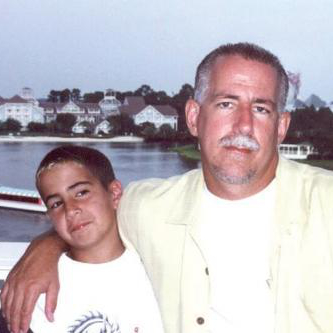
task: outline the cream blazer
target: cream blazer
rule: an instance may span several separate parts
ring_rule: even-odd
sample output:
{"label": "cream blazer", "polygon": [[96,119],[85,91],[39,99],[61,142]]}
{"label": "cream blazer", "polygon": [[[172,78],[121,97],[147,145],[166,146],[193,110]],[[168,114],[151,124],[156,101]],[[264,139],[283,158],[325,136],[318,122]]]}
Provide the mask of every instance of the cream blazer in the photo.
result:
{"label": "cream blazer", "polygon": [[[200,235],[198,231],[202,191],[204,184],[202,170],[193,170],[183,175],[165,179],[151,179],[132,183],[126,188],[118,210],[118,218],[121,236],[126,246],[135,249],[140,255],[153,286],[160,308],[166,333],[201,333],[208,332],[207,320],[210,301],[210,290],[209,269],[200,247]],[[280,158],[276,174],[277,187],[273,240],[270,257],[270,267],[271,277],[269,281],[275,312],[275,333],[333,333],[333,325],[333,173]]]}

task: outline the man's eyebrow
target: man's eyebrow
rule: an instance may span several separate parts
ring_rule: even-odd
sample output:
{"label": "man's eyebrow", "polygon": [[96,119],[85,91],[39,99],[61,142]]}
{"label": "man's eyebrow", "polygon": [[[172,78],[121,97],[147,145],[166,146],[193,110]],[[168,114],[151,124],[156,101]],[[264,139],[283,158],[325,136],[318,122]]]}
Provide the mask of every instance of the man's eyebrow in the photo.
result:
{"label": "man's eyebrow", "polygon": [[[77,182],[71,185],[66,189],[68,190],[72,190],[81,185],[89,185],[93,184],[89,181],[81,181]],[[56,192],[55,194],[51,194],[46,197],[45,200],[45,205],[47,205],[48,201],[59,196]]]}
{"label": "man's eyebrow", "polygon": [[274,108],[276,105],[276,103],[269,99],[258,98],[254,100],[255,103],[264,104],[271,104]]}
{"label": "man's eyebrow", "polygon": [[[219,93],[213,94],[211,97],[212,100],[214,100],[218,98],[226,98],[230,99],[239,100],[240,98],[240,96],[235,95],[221,92]],[[273,100],[269,99],[261,98],[257,98],[252,102],[262,104],[269,104],[273,106],[274,107],[276,107],[276,103]]]}
{"label": "man's eyebrow", "polygon": [[238,100],[239,98],[239,96],[231,94],[229,94],[221,92],[222,93],[217,93],[212,95],[211,98],[213,100],[217,99],[218,98],[226,98]]}

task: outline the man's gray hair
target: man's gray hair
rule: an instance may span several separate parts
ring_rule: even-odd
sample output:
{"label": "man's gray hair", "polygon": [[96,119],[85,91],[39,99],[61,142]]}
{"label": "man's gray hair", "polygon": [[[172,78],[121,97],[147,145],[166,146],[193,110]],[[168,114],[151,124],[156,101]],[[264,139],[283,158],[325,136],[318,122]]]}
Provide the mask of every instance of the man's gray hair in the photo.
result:
{"label": "man's gray hair", "polygon": [[279,112],[283,112],[285,107],[289,88],[288,76],[279,59],[275,55],[261,47],[250,43],[238,43],[234,44],[228,44],[222,45],[211,52],[202,60],[197,69],[195,80],[194,98],[200,105],[207,96],[207,93],[209,88],[210,76],[212,68],[216,60],[221,57],[234,55],[242,57],[247,60],[254,60],[271,66],[277,71],[279,78],[279,95],[277,108]]}

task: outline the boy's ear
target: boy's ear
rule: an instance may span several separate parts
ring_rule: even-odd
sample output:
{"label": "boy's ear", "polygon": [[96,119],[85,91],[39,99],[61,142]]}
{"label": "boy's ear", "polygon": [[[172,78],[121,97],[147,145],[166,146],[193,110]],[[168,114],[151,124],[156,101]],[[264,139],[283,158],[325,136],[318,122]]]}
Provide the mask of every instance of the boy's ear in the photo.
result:
{"label": "boy's ear", "polygon": [[122,194],[122,187],[121,182],[115,179],[109,185],[109,191],[111,192],[112,198],[111,197],[113,208],[116,210],[118,207]]}

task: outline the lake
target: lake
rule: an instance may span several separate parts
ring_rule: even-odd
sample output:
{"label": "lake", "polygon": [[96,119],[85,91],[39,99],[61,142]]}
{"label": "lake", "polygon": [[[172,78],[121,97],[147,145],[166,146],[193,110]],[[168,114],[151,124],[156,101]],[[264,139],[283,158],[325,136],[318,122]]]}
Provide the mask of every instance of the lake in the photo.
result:
{"label": "lake", "polygon": [[[198,167],[198,162],[186,160],[178,156],[178,154],[170,151],[168,146],[160,144],[134,143],[85,143],[83,144],[100,150],[111,160],[117,177],[125,187],[131,181],[154,177],[160,177],[164,178],[183,173],[194,168]],[[60,145],[59,143],[24,142],[6,143],[2,142],[0,145],[0,185],[29,189],[35,189],[34,182],[34,175],[39,163],[46,153],[52,149]],[[29,241],[38,234],[45,231],[50,227],[50,223],[45,215],[4,209],[0,209],[0,241]]]}

